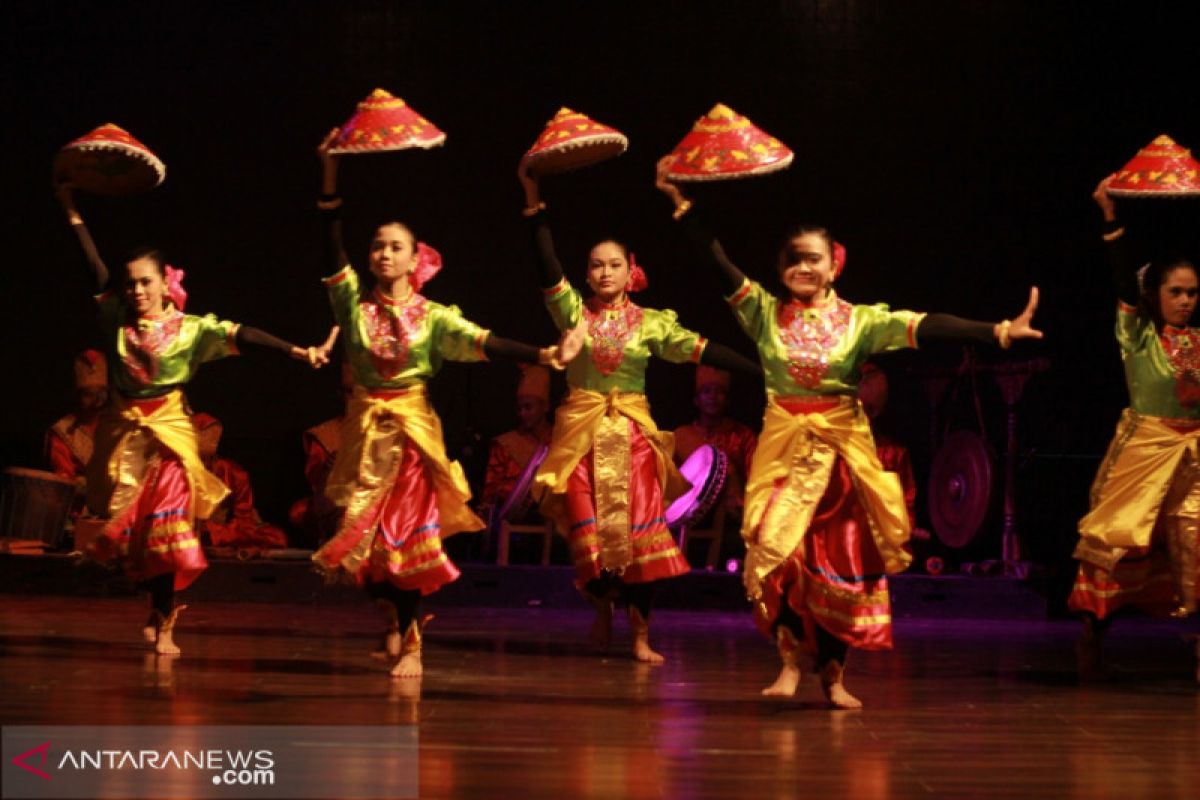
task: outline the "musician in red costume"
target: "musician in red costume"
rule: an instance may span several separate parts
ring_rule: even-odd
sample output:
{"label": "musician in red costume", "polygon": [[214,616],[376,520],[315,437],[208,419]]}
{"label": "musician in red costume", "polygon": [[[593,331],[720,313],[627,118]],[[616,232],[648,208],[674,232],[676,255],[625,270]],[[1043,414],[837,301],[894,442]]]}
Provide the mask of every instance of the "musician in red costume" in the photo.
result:
{"label": "musician in red costume", "polygon": [[737,511],[742,507],[745,482],[758,437],[751,428],[727,416],[731,376],[728,371],[701,364],[696,366],[694,403],[699,413],[695,422],[679,427],[675,430],[676,444],[675,460],[681,464],[702,445],[709,444],[725,453],[728,459],[728,471],[722,495],[727,510]]}
{"label": "musician in red costume", "polygon": [[[289,510],[289,521],[305,535],[305,539],[319,545],[328,540],[336,531],[341,518],[341,510],[325,496],[325,488],[337,454],[342,442],[342,428],[345,418],[344,414],[326,420],[305,430],[301,437],[305,456],[304,474],[313,494],[295,501]],[[354,388],[354,377],[348,361],[341,361],[341,395],[343,402],[348,403]]]}
{"label": "musician in red costume", "polygon": [[201,412],[193,415],[192,420],[197,431],[200,457],[206,468],[220,479],[231,491],[208,519],[199,523],[200,534],[211,546],[235,548],[241,551],[286,548],[288,543],[286,535],[281,529],[262,520],[255,507],[250,477],[246,469],[233,460],[218,455],[218,448],[223,429],[222,423],[211,415]]}
{"label": "musician in red costume", "polygon": [[74,360],[73,368],[76,397],[75,410],[58,420],[45,433],[45,458],[52,472],[60,476],[75,481],[80,504],[86,487],[85,468],[93,452],[95,433],[100,414],[108,401],[107,360],[102,352],[90,348],[78,354]]}
{"label": "musician in red costume", "polygon": [[550,444],[552,427],[547,418],[550,407],[549,394],[549,373],[546,368],[534,365],[522,365],[522,375],[516,391],[517,428],[495,437],[491,444],[484,487],[480,495],[484,507],[497,507],[511,493],[519,477],[541,446]]}

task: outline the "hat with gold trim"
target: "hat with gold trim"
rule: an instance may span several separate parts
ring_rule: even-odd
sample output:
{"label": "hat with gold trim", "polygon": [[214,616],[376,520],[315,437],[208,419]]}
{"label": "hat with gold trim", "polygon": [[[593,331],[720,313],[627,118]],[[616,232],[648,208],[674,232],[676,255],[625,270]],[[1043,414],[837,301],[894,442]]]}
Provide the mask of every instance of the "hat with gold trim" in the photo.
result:
{"label": "hat with gold trim", "polygon": [[1108,193],[1114,196],[1130,197],[1143,196],[1176,197],[1200,195],[1200,165],[1187,149],[1180,146],[1167,135],[1160,135],[1144,148],[1112,178],[1108,186]]}
{"label": "hat with gold trim", "polygon": [[723,104],[718,104],[707,114],[700,118],[672,153],[676,157],[668,173],[672,179],[680,181],[707,181],[733,179],[771,173],[786,168],[793,160],[793,152],[778,140],[759,129],[747,119]]}
{"label": "hat with gold trim", "polygon": [[57,154],[52,166],[54,184],[68,184],[75,188],[97,194],[119,196],[136,194],[150,190],[162,183],[166,175],[166,166],[152,151],[122,128],[112,123],[106,123],[65,145]]}
{"label": "hat with gold trim", "polygon": [[584,115],[563,106],[548,123],[526,156],[529,169],[539,175],[561,173],[588,166],[622,154],[628,147],[628,138],[613,128],[595,121]]}
{"label": "hat with gold trim", "polygon": [[353,116],[342,126],[329,152],[333,154],[353,154],[392,151],[417,147],[427,149],[443,144],[446,138],[445,134],[401,99],[393,96],[384,89],[376,88],[366,99],[359,103]]}

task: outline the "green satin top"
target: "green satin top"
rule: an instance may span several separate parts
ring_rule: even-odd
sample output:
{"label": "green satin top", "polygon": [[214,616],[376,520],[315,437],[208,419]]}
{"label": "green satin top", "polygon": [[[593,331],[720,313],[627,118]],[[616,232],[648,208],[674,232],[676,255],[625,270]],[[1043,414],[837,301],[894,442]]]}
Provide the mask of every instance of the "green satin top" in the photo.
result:
{"label": "green satin top", "polygon": [[1116,334],[1123,361],[1131,408],[1138,413],[1174,419],[1200,419],[1200,330],[1188,327],[1180,328],[1164,325],[1161,332],[1157,332],[1151,320],[1137,313],[1137,309],[1122,302],[1118,307]]}
{"label": "green satin top", "polygon": [[707,341],[704,337],[679,325],[675,311],[643,308],[626,299],[621,305],[609,306],[594,296],[585,302],[565,278],[545,292],[545,303],[559,331],[573,328],[582,320],[586,321],[587,331],[582,351],[567,367],[567,382],[572,387],[604,393],[611,391],[645,393],[645,369],[651,355],[676,363],[698,363]]}
{"label": "green satin top", "polygon": [[402,302],[393,301],[377,289],[364,296],[356,272],[348,265],[336,274],[324,279],[336,321],[341,328],[346,354],[357,384],[368,389],[403,389],[424,383],[438,372],[444,360],[471,362],[487,360],[483,349],[490,332],[465,318],[456,306],[441,305],[415,293]]}
{"label": "green satin top", "polygon": [[884,304],[854,305],[840,299],[831,291],[828,299],[819,306],[806,307],[794,301],[782,302],[756,282],[747,279],[740,289],[727,299],[741,327],[757,344],[768,393],[783,396],[854,395],[860,378],[860,367],[872,354],[917,346],[916,329],[925,314],[904,310],[892,311]]}
{"label": "green satin top", "polygon": [[198,316],[185,314],[170,304],[160,315],[141,317],[127,307],[117,292],[110,291],[97,296],[101,329],[106,345],[110,382],[123,396],[139,399],[159,397],[189,382],[201,364],[237,354],[236,341],[237,323],[219,320],[213,315]]}

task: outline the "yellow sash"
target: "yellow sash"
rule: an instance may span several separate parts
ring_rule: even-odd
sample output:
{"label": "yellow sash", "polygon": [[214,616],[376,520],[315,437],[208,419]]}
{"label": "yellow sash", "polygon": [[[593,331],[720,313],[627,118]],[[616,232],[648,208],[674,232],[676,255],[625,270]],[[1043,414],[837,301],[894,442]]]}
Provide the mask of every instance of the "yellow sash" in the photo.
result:
{"label": "yellow sash", "polygon": [[[905,570],[912,558],[905,546],[911,532],[901,483],[896,473],[885,471],[879,461],[867,419],[856,400],[847,396],[838,407],[820,413],[792,415],[769,395],[762,432],[753,458],[746,490],[742,534],[748,546],[743,579],[751,600],[760,597],[762,580],[801,546],[817,505],[826,488],[837,456],[847,463],[869,523],[871,535],[889,574]],[[780,491],[776,492],[776,482],[785,479]]]}
{"label": "yellow sash", "polygon": [[543,513],[560,525],[560,530],[568,531],[571,524],[566,512],[565,495],[570,476],[580,461],[592,451],[597,534],[600,545],[601,564],[606,569],[621,571],[633,561],[630,538],[629,491],[631,452],[627,420],[632,420],[655,451],[659,484],[663,489],[664,503],[668,503],[688,490],[689,485],[673,463],[674,435],[657,430],[644,393],[611,391],[607,394],[573,387],[558,409],[548,455],[534,479],[534,495],[541,500]]}
{"label": "yellow sash", "polygon": [[429,403],[425,386],[420,384],[396,395],[373,397],[361,386],[355,386],[342,427],[342,444],[337,453],[326,487],[326,496],[337,505],[345,507],[347,520],[358,518],[375,497],[376,493],[395,472],[406,440],[411,441],[421,453],[426,467],[430,470],[437,496],[442,538],[458,532],[483,529],[486,524],[467,507],[471,492],[460,463],[449,460],[445,451],[442,424]]}
{"label": "yellow sash", "polygon": [[1139,414],[1131,409],[1125,409],[1091,490],[1091,509],[1079,522],[1080,541],[1075,551],[1075,557],[1111,571],[1129,549],[1149,547],[1154,526],[1174,475],[1182,460],[1189,454],[1194,463],[1197,459],[1200,429],[1184,434],[1171,428],[1159,417]]}
{"label": "yellow sash", "polygon": [[[114,518],[121,516],[138,497],[147,464],[149,437],[173,452],[183,463],[190,489],[191,519],[207,519],[229,492],[228,488],[202,464],[198,451],[197,435],[179,389],[164,396],[164,402],[149,415],[120,394],[114,393],[114,401],[101,417],[97,428],[93,456],[87,467],[87,498],[89,507],[96,515]],[[146,441],[139,446],[138,437],[146,437]]]}

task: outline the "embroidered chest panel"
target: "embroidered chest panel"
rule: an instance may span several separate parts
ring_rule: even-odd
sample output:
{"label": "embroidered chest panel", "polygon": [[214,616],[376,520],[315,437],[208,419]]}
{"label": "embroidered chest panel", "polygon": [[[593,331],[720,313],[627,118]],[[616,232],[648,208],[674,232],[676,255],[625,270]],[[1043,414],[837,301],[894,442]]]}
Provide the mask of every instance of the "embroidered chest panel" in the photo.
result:
{"label": "embroidered chest panel", "polygon": [[408,367],[412,344],[418,337],[428,312],[427,302],[424,297],[417,296],[413,301],[404,305],[387,305],[374,300],[362,302],[360,307],[365,324],[367,339],[366,343],[375,370],[385,379],[393,378]]}
{"label": "embroidered chest panel", "polygon": [[125,345],[123,363],[131,379],[137,383],[145,385],[152,383],[158,374],[159,360],[168,350],[181,331],[184,315],[181,311],[159,319],[139,319],[134,325],[127,325],[122,328],[122,335]]}
{"label": "embroidered chest panel", "polygon": [[784,304],[779,308],[777,321],[781,341],[787,352],[789,374],[799,386],[810,389],[816,388],[828,372],[830,352],[848,331],[853,305],[839,299],[834,305],[818,309],[806,308],[791,302]]}
{"label": "embroidered chest panel", "polygon": [[643,309],[630,302],[619,308],[614,308],[590,301],[583,310],[591,342],[591,359],[601,374],[608,376],[618,369],[622,362],[627,343],[637,335],[643,320]]}
{"label": "embroidered chest panel", "polygon": [[1175,390],[1177,398],[1181,405],[1187,408],[1193,408],[1200,404],[1200,330],[1189,328],[1176,328],[1164,327],[1160,337],[1160,341],[1175,374]]}

